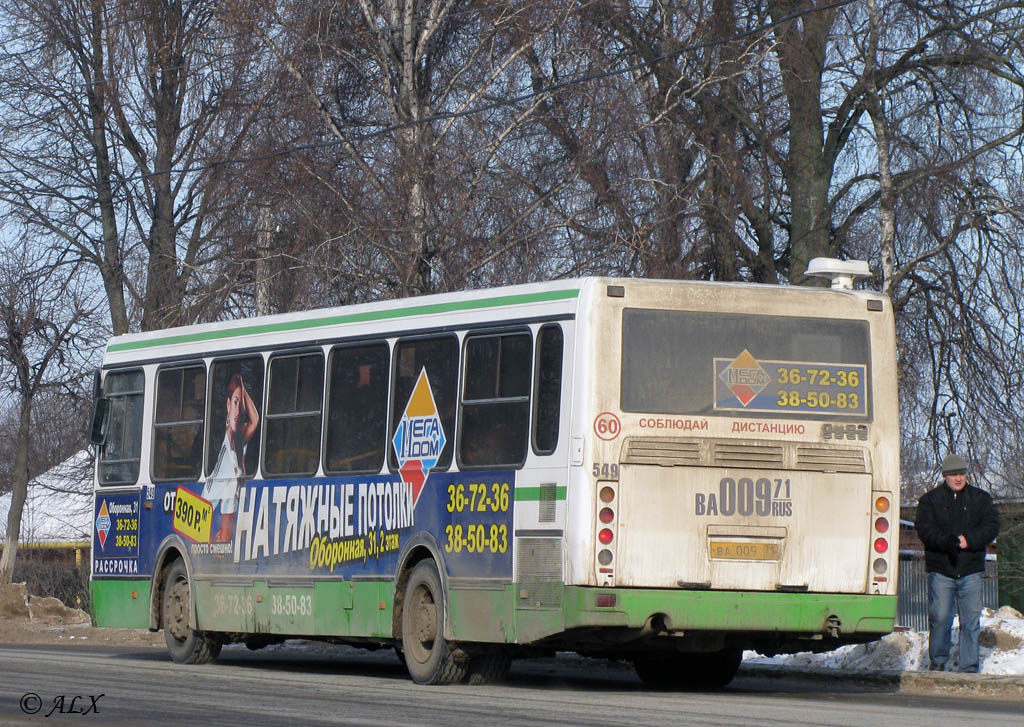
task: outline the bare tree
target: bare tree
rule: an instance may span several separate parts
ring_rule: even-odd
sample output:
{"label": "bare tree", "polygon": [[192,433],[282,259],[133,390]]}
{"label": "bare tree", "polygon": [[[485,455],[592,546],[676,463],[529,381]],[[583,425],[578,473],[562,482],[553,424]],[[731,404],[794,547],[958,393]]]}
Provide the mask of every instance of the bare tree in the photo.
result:
{"label": "bare tree", "polygon": [[257,58],[251,33],[228,31],[218,3],[204,0],[127,2],[123,0],[5,0],[2,9],[6,21],[0,72],[0,201],[24,228],[100,272],[115,334],[136,326],[148,329],[198,320],[211,314],[204,290],[217,275],[217,261],[223,252],[220,228],[229,212],[244,199],[245,186],[234,184],[227,163],[241,150],[261,101],[252,73]]}
{"label": "bare tree", "polygon": [[6,391],[13,397],[17,407],[17,428],[12,473],[12,501],[8,516],[6,540],[0,566],[0,584],[10,583],[14,568],[23,511],[30,476],[29,459],[33,405],[42,392],[73,388],[80,383],[86,363],[95,345],[92,317],[94,309],[82,284],[76,277],[74,267],[56,267],[53,260],[22,244],[12,249],[5,249],[0,267],[0,378]]}
{"label": "bare tree", "polygon": [[1022,404],[1019,386],[1024,336],[1019,299],[1024,276],[1024,213],[1019,145],[1024,135],[1024,48],[1019,40],[1024,29],[1024,4],[1006,3],[961,8],[943,4],[895,3],[847,15],[856,56],[868,59],[848,98],[859,97],[871,118],[878,169],[847,175],[834,204],[848,215],[836,235],[837,248],[882,259],[884,287],[893,299],[900,335],[902,408],[914,426],[903,428],[905,460],[930,464],[933,475],[944,452],[957,449],[977,462],[978,472],[997,490],[1005,488],[1004,469],[1013,470],[1015,460],[1005,436],[1019,429]]}
{"label": "bare tree", "polygon": [[[27,463],[30,480],[40,474],[59,464],[81,450],[87,438],[85,429],[88,420],[89,408],[86,387],[69,386],[67,390],[61,391],[44,390],[37,395],[33,404],[31,425],[32,435],[30,439]],[[0,412],[0,494],[11,491],[20,411],[20,403],[9,399]]]}
{"label": "bare tree", "polygon": [[525,22],[521,8],[506,4],[437,0],[369,0],[308,9],[297,6],[264,11],[278,21],[260,34],[286,73],[289,105],[278,106],[277,139],[293,138],[297,129],[318,143],[297,146],[278,163],[280,184],[271,203],[274,234],[282,238],[308,230],[304,251],[284,244],[293,265],[310,271],[321,300],[335,302],[426,293],[477,284],[500,267],[503,256],[515,257],[547,231],[533,225],[538,200],[518,181],[510,191],[508,156],[526,154],[522,133],[534,103],[502,102],[515,76],[513,68],[532,43],[555,24],[556,15]]}

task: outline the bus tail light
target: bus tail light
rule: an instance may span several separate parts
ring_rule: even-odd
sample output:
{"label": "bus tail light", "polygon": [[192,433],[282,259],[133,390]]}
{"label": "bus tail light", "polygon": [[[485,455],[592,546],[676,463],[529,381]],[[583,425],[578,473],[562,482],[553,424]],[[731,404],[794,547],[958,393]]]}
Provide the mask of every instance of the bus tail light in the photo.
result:
{"label": "bus tail light", "polygon": [[615,548],[613,544],[615,537],[615,527],[617,504],[617,483],[606,481],[599,481],[597,490],[598,500],[597,506],[596,559],[595,569],[598,577],[598,585],[605,587],[614,586],[614,572]]}
{"label": "bus tail light", "polygon": [[899,515],[893,511],[892,493],[875,491],[872,494],[872,544],[873,553],[883,557],[872,557],[869,574],[871,579],[873,593],[878,595],[889,592],[891,588],[888,575],[889,565],[889,560],[896,556],[889,554],[890,544],[887,534],[894,525],[892,518]]}

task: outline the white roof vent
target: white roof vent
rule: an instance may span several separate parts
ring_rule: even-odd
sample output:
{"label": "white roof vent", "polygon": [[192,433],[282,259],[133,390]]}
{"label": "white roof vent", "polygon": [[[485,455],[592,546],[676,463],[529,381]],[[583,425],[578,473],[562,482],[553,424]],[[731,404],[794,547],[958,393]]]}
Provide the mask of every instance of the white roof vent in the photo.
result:
{"label": "white roof vent", "polygon": [[831,278],[831,289],[852,290],[855,279],[872,276],[867,262],[862,260],[851,260],[845,261],[832,258],[813,258],[809,263],[806,273],[809,276]]}

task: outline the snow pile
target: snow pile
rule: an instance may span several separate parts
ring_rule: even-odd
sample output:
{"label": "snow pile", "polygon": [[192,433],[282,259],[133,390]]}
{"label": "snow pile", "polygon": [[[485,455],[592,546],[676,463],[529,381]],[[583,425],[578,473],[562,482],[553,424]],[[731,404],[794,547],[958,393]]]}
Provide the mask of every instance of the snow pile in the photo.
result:
{"label": "snow pile", "polygon": [[[845,646],[830,652],[816,654],[808,652],[766,658],[752,651],[744,652],[744,660],[753,663],[777,664],[793,667],[808,667],[860,672],[903,671],[919,671],[928,669],[928,632],[907,631],[894,633],[869,644]],[[1009,606],[1003,606],[999,610],[983,609],[981,621],[980,650],[981,672],[987,674],[1024,675],[1024,616]],[[959,622],[955,617],[952,634],[951,662],[957,665],[959,653]]]}

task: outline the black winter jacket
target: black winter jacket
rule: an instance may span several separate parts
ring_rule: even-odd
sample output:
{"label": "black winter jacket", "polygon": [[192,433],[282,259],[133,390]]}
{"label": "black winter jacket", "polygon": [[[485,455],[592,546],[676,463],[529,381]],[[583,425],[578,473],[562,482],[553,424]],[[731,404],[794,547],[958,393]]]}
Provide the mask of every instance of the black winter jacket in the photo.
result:
{"label": "black winter jacket", "polygon": [[[984,571],[986,547],[996,538],[999,530],[999,518],[990,494],[969,484],[958,494],[944,483],[924,494],[919,501],[915,525],[917,532],[925,547],[926,568],[928,572],[936,572],[951,578],[957,578]],[[966,550],[959,549],[959,536],[963,534],[969,546]]]}

